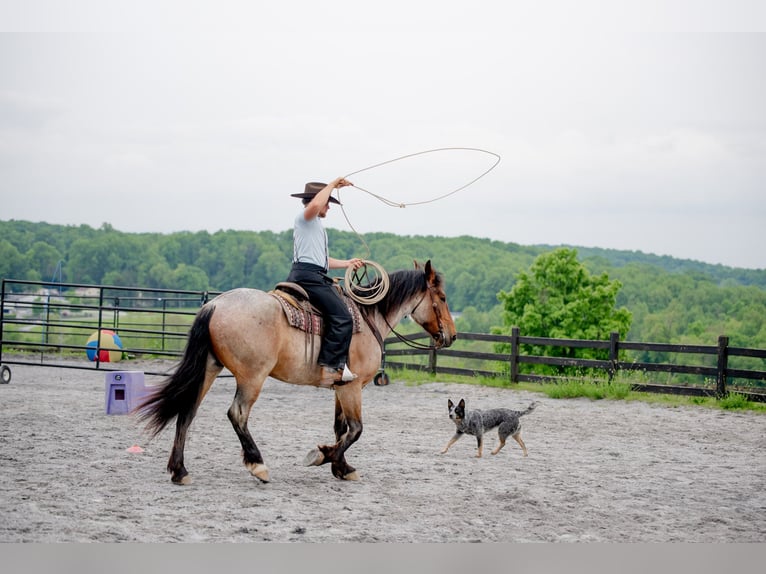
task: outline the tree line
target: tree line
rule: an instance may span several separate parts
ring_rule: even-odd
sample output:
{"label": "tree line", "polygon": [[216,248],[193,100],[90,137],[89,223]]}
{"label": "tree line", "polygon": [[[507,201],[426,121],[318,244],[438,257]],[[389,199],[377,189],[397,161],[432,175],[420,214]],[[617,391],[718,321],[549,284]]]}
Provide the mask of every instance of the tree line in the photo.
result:
{"label": "tree line", "polygon": [[[459,313],[458,328],[463,331],[488,333],[508,321],[508,296],[520,281],[529,283],[541,271],[532,267],[540,256],[559,251],[568,262],[563,271],[583,268],[594,278],[592,287],[613,297],[615,310],[624,309],[631,316],[627,327],[624,314],[617,316],[620,332],[627,330],[626,340],[695,344],[711,344],[720,334],[727,334],[735,346],[766,348],[766,270],[741,269],[631,251],[539,245],[527,246],[472,237],[400,236],[381,232],[364,235],[369,252],[356,233],[327,229],[332,253],[337,258],[361,257],[374,260],[389,271],[411,267],[414,261],[430,260],[445,276],[450,307]],[[105,223],[99,228],[11,220],[0,222],[0,278],[91,284],[220,291],[243,286],[267,290],[287,277],[292,259],[292,230],[280,232],[223,230],[216,232],[124,233]],[[575,337],[574,333],[557,332],[557,336]],[[539,306],[547,314],[551,307]],[[571,265],[573,256],[580,265]]]}

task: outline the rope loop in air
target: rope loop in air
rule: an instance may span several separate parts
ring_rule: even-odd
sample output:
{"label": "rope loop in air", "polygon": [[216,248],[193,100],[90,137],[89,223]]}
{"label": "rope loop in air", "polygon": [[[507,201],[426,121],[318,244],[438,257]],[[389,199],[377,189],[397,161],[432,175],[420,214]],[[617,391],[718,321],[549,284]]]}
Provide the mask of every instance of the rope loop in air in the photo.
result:
{"label": "rope loop in air", "polygon": [[489,155],[494,156],[495,160],[491,166],[480,174],[468,182],[457,188],[430,199],[416,202],[396,202],[356,185],[354,187],[364,192],[377,199],[388,206],[403,208],[413,205],[421,205],[437,201],[443,199],[461,191],[473,184],[493,170],[501,160],[501,156],[493,152],[484,149],[464,147],[446,147],[427,150],[405,155],[360,169],[344,176],[346,179],[357,174],[399,161],[410,158],[438,152],[451,151],[462,151],[477,152]]}
{"label": "rope loop in air", "polygon": [[[427,200],[407,203],[394,201],[353,184],[355,188],[377,199],[386,205],[393,207],[404,208],[408,206],[428,204],[446,198],[467,188],[492,171],[500,162],[501,156],[493,152],[484,149],[465,147],[446,147],[421,151],[405,155],[366,167],[348,174],[343,178],[349,178],[357,174],[399,161],[414,157],[438,152],[451,151],[461,151],[478,152],[496,157],[491,166],[473,179],[457,188]],[[359,237],[366,249],[369,257],[371,254],[371,250],[360,233],[355,228],[351,222],[341,202],[340,208],[347,223],[353,232]],[[338,199],[340,202],[340,189],[338,189]]]}

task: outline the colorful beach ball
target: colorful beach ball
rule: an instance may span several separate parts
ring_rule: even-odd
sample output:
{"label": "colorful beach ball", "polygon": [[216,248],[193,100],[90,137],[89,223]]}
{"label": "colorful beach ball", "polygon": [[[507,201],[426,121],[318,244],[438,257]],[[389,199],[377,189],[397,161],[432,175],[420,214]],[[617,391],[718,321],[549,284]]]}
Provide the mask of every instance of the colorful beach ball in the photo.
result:
{"label": "colorful beach ball", "polygon": [[119,336],[114,331],[102,329],[99,342],[99,331],[93,332],[86,342],[86,352],[87,356],[90,361],[96,361],[97,355],[100,362],[117,362],[121,360],[123,346]]}

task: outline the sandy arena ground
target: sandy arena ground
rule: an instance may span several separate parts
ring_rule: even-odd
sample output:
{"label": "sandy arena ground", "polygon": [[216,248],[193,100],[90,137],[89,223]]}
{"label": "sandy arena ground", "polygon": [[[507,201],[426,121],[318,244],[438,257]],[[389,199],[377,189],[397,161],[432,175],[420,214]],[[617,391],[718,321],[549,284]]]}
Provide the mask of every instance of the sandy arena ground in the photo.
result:
{"label": "sandy arena ground", "polygon": [[[251,414],[250,427],[271,472],[271,483],[263,484],[250,476],[241,462],[240,445],[225,415],[235,390],[233,378],[219,378],[201,406],[187,442],[186,463],[194,483],[183,488],[172,484],[165,469],[172,441],[172,428],[150,441],[132,415],[105,415],[104,371],[12,365],[12,383],[0,387],[0,542],[731,542],[764,542],[766,538],[766,418],[760,414],[582,399],[554,400],[530,392],[441,383],[411,386],[395,381],[387,387],[368,386],[364,392],[365,431],[346,456],[362,477],[357,483],[335,480],[328,467],[303,467],[303,456],[318,443],[331,442],[334,403],[331,391],[268,381]],[[466,436],[443,455],[439,454],[455,428],[447,416],[447,400],[463,398],[470,408],[526,408],[533,399],[541,401],[536,411],[522,419],[528,459],[512,439],[497,457],[490,454],[498,436],[490,432],[483,459],[475,458],[475,439]],[[129,370],[168,371],[173,363],[126,363]],[[139,444],[145,451],[136,455],[125,450]],[[146,382],[156,384],[162,377],[152,376]]]}

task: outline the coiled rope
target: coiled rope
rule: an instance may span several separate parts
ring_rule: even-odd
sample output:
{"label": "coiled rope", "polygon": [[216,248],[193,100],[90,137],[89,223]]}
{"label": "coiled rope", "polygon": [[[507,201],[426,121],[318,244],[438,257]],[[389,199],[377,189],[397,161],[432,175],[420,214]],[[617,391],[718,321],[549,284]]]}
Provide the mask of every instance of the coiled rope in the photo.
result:
{"label": "coiled rope", "polygon": [[363,305],[372,305],[378,302],[384,298],[388,291],[390,286],[389,276],[382,266],[373,261],[367,260],[363,260],[364,265],[355,270],[351,267],[346,267],[345,278],[345,284],[348,286],[347,293],[351,298]]}

